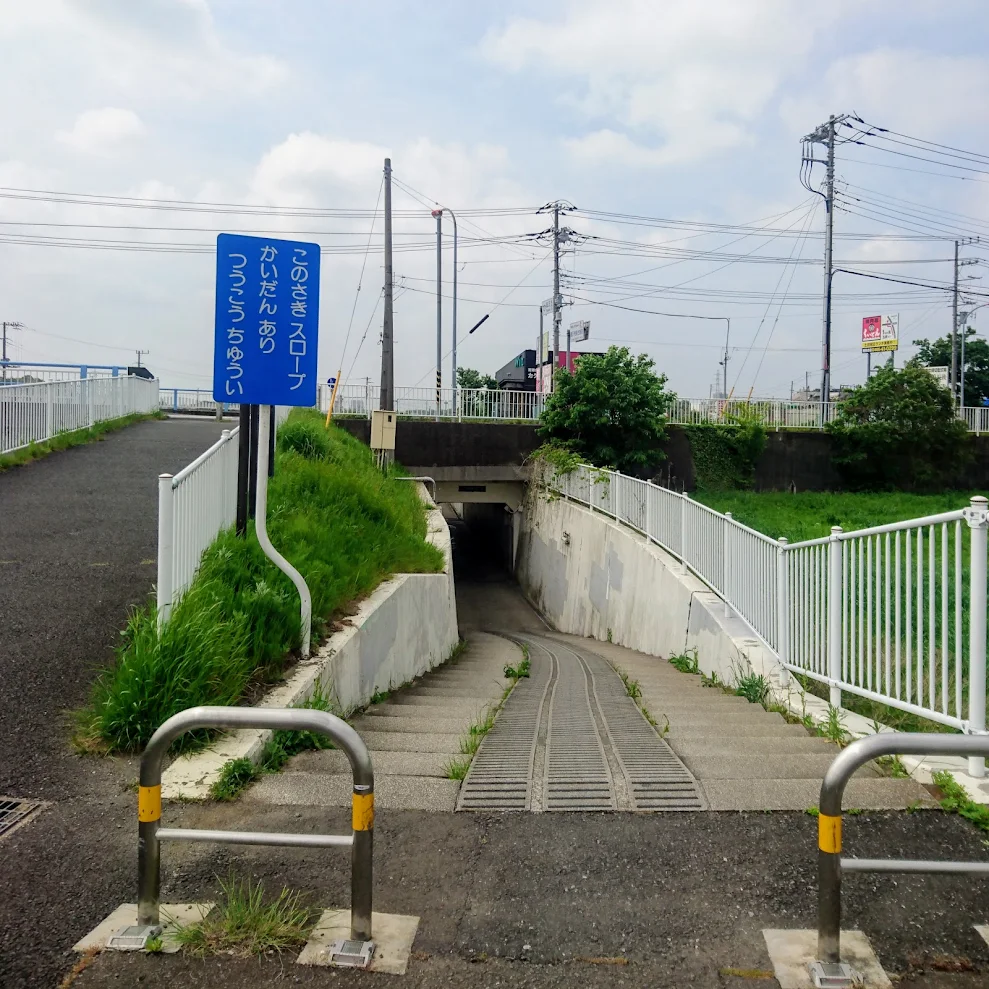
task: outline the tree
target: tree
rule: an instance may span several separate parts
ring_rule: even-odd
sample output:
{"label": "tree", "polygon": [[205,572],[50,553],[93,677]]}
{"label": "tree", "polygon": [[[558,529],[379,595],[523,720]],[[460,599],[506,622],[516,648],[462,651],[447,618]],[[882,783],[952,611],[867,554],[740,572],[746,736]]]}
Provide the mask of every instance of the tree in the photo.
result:
{"label": "tree", "polygon": [[465,389],[480,389],[484,388],[493,389],[497,389],[497,381],[490,375],[484,376],[477,370],[465,367],[458,367],[457,372],[457,383],[460,388]]}
{"label": "tree", "polygon": [[849,397],[840,404],[835,419],[827,427],[835,442],[833,458],[848,488],[882,490],[887,489],[921,490],[950,487],[970,455],[970,444],[965,425],[956,417],[950,393],[940,385],[917,359],[898,370],[889,365],[881,367],[864,386],[853,389]]}
{"label": "tree", "polygon": [[[975,328],[965,327],[965,406],[980,406],[984,398],[989,397],[989,342],[975,338]],[[912,341],[920,348],[917,358],[924,366],[935,367],[951,367],[951,336],[944,336],[932,342],[926,339]],[[959,342],[959,361],[960,359],[960,340]]]}
{"label": "tree", "polygon": [[626,473],[638,473],[655,466],[665,457],[660,445],[665,439],[665,415],[675,397],[665,390],[666,376],[654,374],[654,361],[644,355],[633,357],[628,349],[613,346],[603,355],[583,354],[572,375],[565,369],[556,370],[554,391],[549,397],[538,428],[541,438],[554,445],[565,448],[598,466],[612,466]]}

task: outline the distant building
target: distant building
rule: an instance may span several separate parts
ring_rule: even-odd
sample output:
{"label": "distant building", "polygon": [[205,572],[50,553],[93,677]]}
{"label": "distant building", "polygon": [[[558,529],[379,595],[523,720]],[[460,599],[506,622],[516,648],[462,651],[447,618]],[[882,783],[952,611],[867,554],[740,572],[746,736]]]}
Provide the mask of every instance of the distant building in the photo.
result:
{"label": "distant building", "polygon": [[536,350],[528,349],[522,352],[498,371],[495,376],[498,387],[503,390],[526,391],[535,391],[537,378],[536,359]]}

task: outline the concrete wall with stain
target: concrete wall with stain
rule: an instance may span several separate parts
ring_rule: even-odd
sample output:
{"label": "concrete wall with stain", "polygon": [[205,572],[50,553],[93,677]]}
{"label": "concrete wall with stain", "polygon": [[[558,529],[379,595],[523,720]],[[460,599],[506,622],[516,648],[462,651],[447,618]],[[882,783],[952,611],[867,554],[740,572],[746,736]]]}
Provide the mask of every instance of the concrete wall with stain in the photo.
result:
{"label": "concrete wall with stain", "polygon": [[730,683],[747,672],[763,673],[779,684],[786,678],[774,655],[735,614],[727,614],[723,602],[695,576],[684,573],[679,562],[639,534],[598,513],[566,500],[530,492],[521,516],[516,576],[526,596],[551,624],[560,631],[619,644],[647,654],[664,657],[696,650],[701,671]]}

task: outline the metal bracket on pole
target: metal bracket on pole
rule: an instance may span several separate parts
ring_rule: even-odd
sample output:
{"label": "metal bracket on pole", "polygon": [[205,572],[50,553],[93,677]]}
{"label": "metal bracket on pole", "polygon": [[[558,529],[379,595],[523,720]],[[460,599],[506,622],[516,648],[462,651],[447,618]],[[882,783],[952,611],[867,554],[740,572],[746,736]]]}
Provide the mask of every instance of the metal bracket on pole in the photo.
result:
{"label": "metal bracket on pole", "polygon": [[269,441],[271,406],[262,406],[259,411],[258,424],[258,446],[256,532],[259,543],[268,558],[284,573],[291,579],[300,595],[301,641],[301,653],[303,658],[308,658],[310,654],[312,621],[311,614],[312,607],[311,594],[303,577],[273,546],[268,535],[266,525],[266,510],[268,479]]}

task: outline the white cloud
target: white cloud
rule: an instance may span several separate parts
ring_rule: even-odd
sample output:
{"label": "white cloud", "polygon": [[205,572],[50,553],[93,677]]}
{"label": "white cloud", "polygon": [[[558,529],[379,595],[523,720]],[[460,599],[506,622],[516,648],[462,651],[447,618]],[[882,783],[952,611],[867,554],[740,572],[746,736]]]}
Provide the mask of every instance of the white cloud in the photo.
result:
{"label": "white cloud", "polygon": [[835,59],[828,67],[822,84],[809,98],[785,100],[782,105],[783,119],[795,130],[809,131],[808,121],[818,122],[831,113],[854,111],[871,122],[928,138],[944,137],[989,122],[989,108],[984,97],[989,85],[989,59],[976,56],[939,54],[907,49],[882,48]]}
{"label": "white cloud", "polygon": [[713,0],[703,4],[690,0],[670,0],[660,5],[651,0],[583,0],[571,4],[560,22],[519,18],[485,39],[481,49],[489,59],[514,71],[548,71],[570,82],[563,99],[591,120],[610,118],[627,128],[631,137],[609,129],[591,134],[573,147],[585,155],[617,154],[634,165],[654,165],[694,160],[744,141],[747,127],[766,109],[784,78],[797,67],[812,44],[815,29],[836,13],[780,0]]}
{"label": "white cloud", "polygon": [[132,110],[114,107],[107,107],[100,109],[92,109],[79,114],[70,130],[59,132],[56,136],[59,141],[78,151],[88,154],[107,156],[118,153],[144,134],[145,128],[138,115]]}

